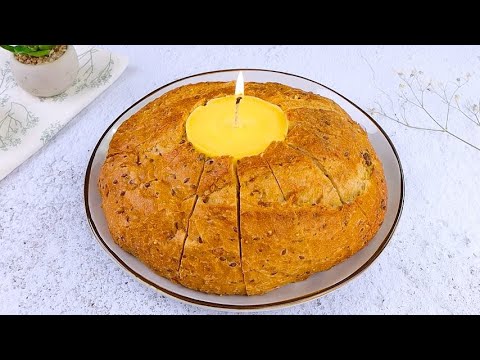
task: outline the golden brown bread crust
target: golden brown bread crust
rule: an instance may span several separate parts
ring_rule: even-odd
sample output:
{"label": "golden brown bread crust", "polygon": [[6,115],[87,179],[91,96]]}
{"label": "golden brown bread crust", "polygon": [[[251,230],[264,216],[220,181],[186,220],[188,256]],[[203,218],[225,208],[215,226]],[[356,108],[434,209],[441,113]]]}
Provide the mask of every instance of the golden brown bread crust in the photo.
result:
{"label": "golden brown bread crust", "polygon": [[233,158],[227,157],[221,157],[214,159],[207,160],[199,186],[197,203],[191,217],[180,269],[180,283],[187,287],[209,293],[224,294],[246,294],[241,266],[240,249],[238,238],[236,180]]}
{"label": "golden brown bread crust", "polygon": [[283,207],[242,211],[241,215],[242,223],[242,261],[247,291],[249,295],[261,294],[288,283],[301,280],[318,271],[326,270],[361,249],[372,234],[363,214],[355,204],[343,206],[340,211],[323,209],[315,206],[303,207],[294,210]]}
{"label": "golden brown bread crust", "polygon": [[180,87],[167,93],[147,105],[120,126],[113,138],[99,180],[103,209],[114,241],[161,275],[195,290],[218,294],[261,294],[286,284],[304,279],[316,272],[329,269],[358,251],[375,235],[383,221],[386,209],[387,191],[382,166],[364,130],[336,103],[318,95],[275,83],[246,83],[245,93],[278,105],[283,109],[289,121],[289,131],[285,141],[272,143],[262,154],[242,159],[236,163],[229,157],[209,159],[195,149],[186,139],[185,122],[191,112],[213,98],[233,94],[235,84],[230,83],[202,83]]}
{"label": "golden brown bread crust", "polygon": [[284,196],[285,200],[292,204],[302,206],[315,205],[319,204],[328,208],[337,208],[342,205],[339,195],[332,183],[320,168],[316,165],[314,160],[295,148],[290,146],[285,142],[277,142],[270,145],[263,154],[263,158],[269,166]]}

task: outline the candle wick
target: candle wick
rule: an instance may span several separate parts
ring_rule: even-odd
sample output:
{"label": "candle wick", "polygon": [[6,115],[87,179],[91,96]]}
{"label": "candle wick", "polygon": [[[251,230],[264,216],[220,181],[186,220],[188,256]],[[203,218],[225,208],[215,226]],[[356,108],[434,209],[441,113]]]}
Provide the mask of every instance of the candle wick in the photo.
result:
{"label": "candle wick", "polygon": [[234,127],[239,127],[238,119],[239,105],[242,99],[241,95],[236,98],[235,107],[234,125]]}

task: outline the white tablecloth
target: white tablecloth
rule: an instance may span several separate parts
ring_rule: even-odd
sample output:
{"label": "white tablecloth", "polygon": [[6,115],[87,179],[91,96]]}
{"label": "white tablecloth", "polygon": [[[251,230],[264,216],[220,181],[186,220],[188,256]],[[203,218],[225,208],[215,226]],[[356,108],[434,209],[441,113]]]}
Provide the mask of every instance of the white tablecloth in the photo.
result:
{"label": "white tablecloth", "polygon": [[124,71],[128,62],[126,56],[119,56],[108,51],[83,45],[75,47],[79,58],[79,72],[74,84],[65,92],[52,98],[39,98],[31,95],[16,85],[10,67],[11,58],[10,53],[2,50],[0,54],[0,180],[37,151],[56,135],[59,130],[114,82]]}

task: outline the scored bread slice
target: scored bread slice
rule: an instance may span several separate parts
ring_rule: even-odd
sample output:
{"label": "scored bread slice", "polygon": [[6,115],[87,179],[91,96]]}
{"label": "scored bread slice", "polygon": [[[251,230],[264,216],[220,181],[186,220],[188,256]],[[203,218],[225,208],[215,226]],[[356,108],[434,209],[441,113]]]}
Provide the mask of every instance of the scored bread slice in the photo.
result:
{"label": "scored bread slice", "polygon": [[242,258],[247,294],[252,295],[261,294],[286,284],[302,280],[319,271],[327,270],[340,261],[348,257],[364,246],[371,236],[371,229],[364,215],[355,204],[343,206],[340,211],[325,208],[319,205],[308,207],[292,208],[275,208],[253,209],[242,212]]}
{"label": "scored bread slice", "polygon": [[220,157],[206,161],[204,171],[198,188],[196,205],[189,221],[188,234],[185,244],[179,272],[179,279],[180,283],[190,288],[208,293],[223,294],[246,294],[241,264],[238,222],[237,215],[237,183],[233,158],[229,157]]}
{"label": "scored bread slice", "polygon": [[353,157],[349,154],[355,153],[355,148],[350,143],[335,135],[324,135],[320,136],[310,129],[304,124],[299,124],[290,131],[285,141],[298,150],[312,157],[315,161],[316,165],[320,167],[326,176],[330,179],[337,190],[343,203],[351,203],[364,190],[365,186],[364,180],[368,178],[368,172],[364,165],[361,156]]}
{"label": "scored bread slice", "polygon": [[[117,154],[108,158],[102,167],[99,183],[103,201],[102,206],[105,212],[110,231],[115,242],[126,251],[134,255],[163,276],[175,280],[177,276],[177,271],[184,240],[186,235],[187,219],[194,203],[197,183],[203,168],[204,158],[186,143],[174,150],[175,154],[166,154],[165,158],[174,160],[167,162],[151,162],[149,158],[143,158],[141,163],[137,155],[127,154]],[[189,162],[189,166],[185,167],[185,162]]]}
{"label": "scored bread slice", "polygon": [[285,203],[285,198],[267,162],[263,160],[261,156],[252,156],[238,160],[237,165],[237,172],[239,180],[240,192],[240,210],[242,211],[250,208],[265,207],[271,207],[277,204]]}
{"label": "scored bread slice", "polygon": [[338,194],[331,182],[319,168],[315,164],[312,159],[299,151],[289,146],[284,142],[275,142],[268,147],[263,154],[263,159],[269,164],[278,183],[287,201],[292,204],[300,206],[305,205],[313,205],[320,204],[327,207],[337,208],[342,204]]}
{"label": "scored bread slice", "polygon": [[185,128],[185,122],[190,114],[196,107],[204,105],[213,98],[232,94],[234,86],[233,82],[227,83],[213,83],[204,83],[192,84],[182,90],[175,89],[165,94],[144,106],[141,110],[134,114],[126,121],[120,125],[110,143],[108,155],[126,152],[135,152],[151,156],[155,154],[159,155],[169,152],[186,139]]}

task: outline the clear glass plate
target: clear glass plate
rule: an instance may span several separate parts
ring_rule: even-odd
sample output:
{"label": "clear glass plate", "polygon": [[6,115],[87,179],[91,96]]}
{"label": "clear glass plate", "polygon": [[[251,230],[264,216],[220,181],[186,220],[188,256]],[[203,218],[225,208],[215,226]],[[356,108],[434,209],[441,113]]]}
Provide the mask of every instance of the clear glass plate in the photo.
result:
{"label": "clear glass plate", "polygon": [[[404,191],[404,179],[399,157],[391,141],[378,123],[359,107],[338,92],[312,80],[300,76],[267,70],[247,69],[230,69],[193,75],[170,83],[152,92],[134,104],[116,119],[99,139],[87,167],[84,191],[87,217],[94,234],[102,246],[124,269],[138,280],[156,289],[165,295],[195,305],[218,309],[239,311],[244,310],[262,310],[283,307],[308,301],[326,294],[345,284],[357,276],[372,264],[388,243],[392,236],[402,212]],[[97,185],[100,169],[105,160],[110,141],[120,125],[145,105],[169,91],[183,85],[200,82],[217,81],[235,81],[240,70],[244,72],[246,81],[261,82],[276,82],[316,93],[333,100],[349,113],[352,118],[367,130],[370,140],[383,164],[388,190],[388,206],[384,222],[376,235],[365,248],[350,258],[327,271],[315,274],[304,281],[287,285],[263,295],[255,296],[222,296],[207,294],[192,290],[171,282],[159,276],[138,260],[115,244],[108,230],[107,223],[101,208],[101,200]]]}

